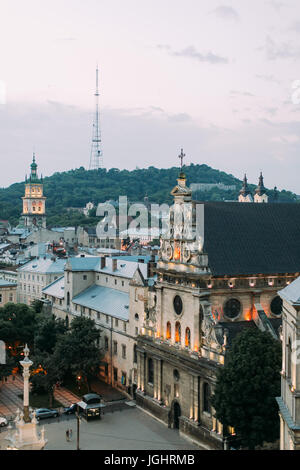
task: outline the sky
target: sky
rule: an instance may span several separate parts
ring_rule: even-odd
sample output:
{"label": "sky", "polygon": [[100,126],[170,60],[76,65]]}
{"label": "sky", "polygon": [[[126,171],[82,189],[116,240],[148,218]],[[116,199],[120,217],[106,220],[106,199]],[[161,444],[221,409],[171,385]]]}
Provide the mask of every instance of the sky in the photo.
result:
{"label": "sky", "polygon": [[246,172],[249,183],[257,184],[260,171],[264,174],[265,185],[270,188],[275,186],[300,193],[300,4],[298,0],[184,0],[42,0],[1,0],[0,9],[0,187],[24,180],[35,150],[39,172],[46,176],[62,171],[89,165],[94,109],[95,70],[98,63],[100,78],[100,116],[104,167],[133,169],[151,166],[163,167],[178,166],[180,149],[184,149],[186,163],[205,164],[232,174],[241,179]]}

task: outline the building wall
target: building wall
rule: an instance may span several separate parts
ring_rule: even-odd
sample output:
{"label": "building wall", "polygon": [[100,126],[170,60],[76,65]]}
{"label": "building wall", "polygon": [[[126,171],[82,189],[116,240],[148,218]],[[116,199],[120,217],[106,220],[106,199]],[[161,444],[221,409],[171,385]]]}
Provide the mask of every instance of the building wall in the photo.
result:
{"label": "building wall", "polygon": [[6,303],[11,302],[16,303],[17,299],[17,287],[16,285],[14,286],[10,286],[4,287],[0,286],[0,307],[3,307]]}

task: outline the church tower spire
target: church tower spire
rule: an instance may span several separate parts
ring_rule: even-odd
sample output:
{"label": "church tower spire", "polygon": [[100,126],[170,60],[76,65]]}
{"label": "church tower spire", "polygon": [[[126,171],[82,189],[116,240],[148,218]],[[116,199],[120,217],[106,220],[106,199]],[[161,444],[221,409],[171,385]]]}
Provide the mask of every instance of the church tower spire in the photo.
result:
{"label": "church tower spire", "polygon": [[248,183],[246,173],[244,176],[242,189],[240,190],[239,197],[239,202],[253,202],[253,198],[250,190],[248,186]]}
{"label": "church tower spire", "polygon": [[33,153],[33,157],[32,162],[30,166],[30,175],[28,180],[26,176],[25,183],[25,194],[22,198],[23,202],[23,210],[21,218],[21,224],[27,228],[31,229],[35,227],[46,227],[46,213],[45,206],[46,198],[43,194],[43,180],[38,178],[37,168],[38,166],[36,162],[35,153]]}
{"label": "church tower spire", "polygon": [[260,173],[259,180],[257,188],[255,189],[254,202],[259,203],[267,203],[268,201],[268,197],[266,193],[266,189],[264,185],[263,176],[261,171]]}

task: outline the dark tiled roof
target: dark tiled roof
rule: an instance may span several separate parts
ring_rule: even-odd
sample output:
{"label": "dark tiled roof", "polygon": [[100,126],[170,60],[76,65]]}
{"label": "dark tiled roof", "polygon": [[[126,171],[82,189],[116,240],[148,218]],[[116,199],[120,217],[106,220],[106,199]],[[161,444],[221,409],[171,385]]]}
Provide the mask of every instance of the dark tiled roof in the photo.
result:
{"label": "dark tiled roof", "polygon": [[300,271],[300,204],[266,203],[204,202],[204,250],[208,255],[209,265],[213,275],[243,275],[260,274],[295,273]]}
{"label": "dark tiled roof", "polygon": [[223,329],[228,331],[227,342],[228,340],[228,344],[229,348],[231,346],[233,341],[238,334],[242,332],[245,328],[249,328],[251,329],[258,328],[253,320],[249,321],[245,321],[229,322],[219,322],[218,324],[222,325]]}
{"label": "dark tiled roof", "polygon": [[269,316],[269,320],[273,327],[278,337],[279,337],[279,329],[282,324],[282,318],[270,318]]}

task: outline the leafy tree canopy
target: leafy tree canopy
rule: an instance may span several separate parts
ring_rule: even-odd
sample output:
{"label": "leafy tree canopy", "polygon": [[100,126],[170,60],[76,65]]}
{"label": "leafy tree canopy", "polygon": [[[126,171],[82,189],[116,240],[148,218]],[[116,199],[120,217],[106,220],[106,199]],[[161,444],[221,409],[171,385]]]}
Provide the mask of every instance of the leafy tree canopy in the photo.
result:
{"label": "leafy tree canopy", "polygon": [[246,329],[236,337],[229,352],[225,365],[219,371],[214,395],[212,399],[212,404],[215,409],[217,418],[225,427],[230,426],[234,427],[238,439],[243,447],[253,448],[266,442],[274,442],[279,436],[279,424],[278,409],[275,397],[280,395],[281,344],[268,333],[256,329],[250,330]]}

